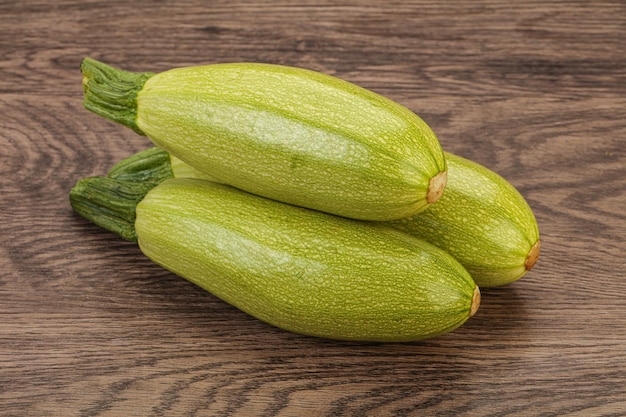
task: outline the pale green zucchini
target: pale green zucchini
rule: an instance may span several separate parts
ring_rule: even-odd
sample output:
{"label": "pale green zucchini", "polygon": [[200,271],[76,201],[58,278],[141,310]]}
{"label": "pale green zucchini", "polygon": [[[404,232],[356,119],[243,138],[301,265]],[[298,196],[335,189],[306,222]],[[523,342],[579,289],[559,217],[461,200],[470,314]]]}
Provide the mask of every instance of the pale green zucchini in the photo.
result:
{"label": "pale green zucchini", "polygon": [[329,75],[294,67],[253,63],[218,64],[174,69],[157,74],[128,72],[116,69],[87,57],[82,63],[84,102],[87,109],[147,136],[156,144],[196,169],[222,182],[261,196],[352,218],[368,220],[388,220],[406,217],[422,211],[440,197],[446,183],[446,163],[438,139],[428,125],[410,110],[375,93]]}
{"label": "pale green zucchini", "polygon": [[[412,217],[388,222],[392,226],[433,244],[453,255],[470,273],[480,287],[500,286],[516,281],[533,267],[539,255],[540,243],[537,223],[531,208],[514,186],[496,173],[481,165],[456,155],[445,152],[448,163],[448,184],[442,198],[426,211]],[[120,177],[135,181],[151,180],[159,182],[172,177],[207,178],[157,147],[136,154],[121,162],[109,175]],[[145,171],[131,172],[123,167],[125,163],[146,167],[164,174],[163,176],[145,175]]]}
{"label": "pale green zucchini", "polygon": [[89,220],[138,243],[144,254],[158,264],[203,288],[254,317],[288,331],[325,338],[370,341],[411,341],[435,336],[455,329],[475,313],[480,303],[480,292],[469,274],[453,257],[432,245],[379,223],[358,221],[274,201],[244,192],[229,186],[198,179],[169,179],[152,188],[155,183],[123,181],[106,177],[81,179],[71,192],[70,199],[74,210]]}
{"label": "pale green zucchini", "polygon": [[428,210],[409,218],[392,221],[387,224],[431,243],[445,250],[459,260],[470,273],[480,287],[493,287],[512,283],[520,278],[535,265],[540,253],[540,241],[538,227],[534,214],[527,202],[514,186],[498,174],[479,164],[462,157],[446,152],[449,172],[449,181],[444,194],[436,205],[432,205]]}

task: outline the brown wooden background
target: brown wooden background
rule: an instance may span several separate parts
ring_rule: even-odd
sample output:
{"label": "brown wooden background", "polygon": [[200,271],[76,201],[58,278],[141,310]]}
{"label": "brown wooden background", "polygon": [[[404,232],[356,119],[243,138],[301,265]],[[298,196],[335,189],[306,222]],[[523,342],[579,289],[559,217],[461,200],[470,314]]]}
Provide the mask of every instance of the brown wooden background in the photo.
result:
{"label": "brown wooden background", "polygon": [[[137,1],[2,0],[0,7],[0,416],[625,416],[626,408],[626,3],[621,0],[573,1],[271,1]],[[87,112],[82,108],[80,62],[87,55],[130,70],[157,72],[178,66],[217,62],[256,61],[301,66],[337,75],[394,99],[421,115],[436,131],[445,149],[479,161],[508,178],[526,197],[538,216],[543,252],[537,267],[521,281],[504,288],[483,290],[483,303],[477,315],[456,332],[420,343],[376,344],[336,342],[289,334],[259,322],[149,262],[137,248],[75,216],[68,205],[68,191],[79,177],[104,174],[116,161],[150,145],[147,139]]]}

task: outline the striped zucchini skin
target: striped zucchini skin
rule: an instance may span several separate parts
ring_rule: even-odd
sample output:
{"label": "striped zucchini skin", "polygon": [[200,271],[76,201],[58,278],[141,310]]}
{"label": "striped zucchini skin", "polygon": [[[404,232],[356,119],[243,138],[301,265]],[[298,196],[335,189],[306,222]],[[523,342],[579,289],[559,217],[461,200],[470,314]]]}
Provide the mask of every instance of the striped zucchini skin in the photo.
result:
{"label": "striped zucchini skin", "polygon": [[[450,253],[469,271],[477,284],[482,287],[491,287],[509,284],[524,276],[536,263],[540,249],[540,240],[537,222],[531,208],[520,193],[506,180],[488,168],[452,153],[444,152],[448,163],[449,179],[444,193],[437,203],[424,212],[408,218],[386,222],[391,226],[433,244]],[[199,178],[213,180],[171,155],[162,150],[149,149],[127,158],[146,168],[149,174],[153,171],[168,171],[168,178]],[[158,182],[160,178],[135,170],[121,169],[116,176],[142,182],[147,177]]]}
{"label": "striped zucchini skin", "polygon": [[421,211],[438,198],[445,184],[446,163],[437,137],[425,122],[408,109],[375,93],[334,77],[300,68],[254,63],[238,63],[179,68],[157,74],[148,79],[137,95],[137,127],[157,145],[199,170],[225,183],[261,196],[352,218],[368,220],[387,220],[406,217]]}
{"label": "striped zucchini skin", "polygon": [[224,185],[196,179],[169,179],[152,189],[137,206],[135,228],[141,250],[156,263],[185,278],[252,316],[285,330],[325,338],[368,341],[411,341],[427,338],[453,330],[466,321],[478,308],[480,298],[478,288],[466,270],[451,256],[436,247],[381,224],[356,221],[263,198]]}
{"label": "striped zucchini skin", "polygon": [[448,184],[442,198],[427,210],[409,218],[387,222],[391,226],[417,237],[426,240],[451,254],[465,266],[480,287],[491,287],[505,285],[517,280],[533,267],[539,255],[540,238],[536,219],[529,205],[515,187],[498,174],[479,164],[465,158],[446,152],[445,154],[448,164]]}

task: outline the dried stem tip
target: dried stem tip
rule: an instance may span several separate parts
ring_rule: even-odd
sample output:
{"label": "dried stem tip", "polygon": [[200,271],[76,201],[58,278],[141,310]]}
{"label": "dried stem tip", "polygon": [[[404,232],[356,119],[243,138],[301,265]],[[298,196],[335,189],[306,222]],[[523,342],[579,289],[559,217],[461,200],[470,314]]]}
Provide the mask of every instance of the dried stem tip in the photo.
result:
{"label": "dried stem tip", "polygon": [[436,202],[441,196],[444,190],[447,183],[447,171],[442,171],[435,176],[430,180],[429,185],[427,196],[427,200],[429,204]]}
{"label": "dried stem tip", "polygon": [[478,286],[475,286],[474,293],[472,299],[472,303],[471,305],[469,317],[472,317],[477,311],[480,305],[481,299],[481,295],[480,290]]}
{"label": "dried stem tip", "polygon": [[540,240],[538,240],[532,247],[530,250],[526,259],[525,266],[526,271],[530,271],[536,263],[539,257],[540,253]]}

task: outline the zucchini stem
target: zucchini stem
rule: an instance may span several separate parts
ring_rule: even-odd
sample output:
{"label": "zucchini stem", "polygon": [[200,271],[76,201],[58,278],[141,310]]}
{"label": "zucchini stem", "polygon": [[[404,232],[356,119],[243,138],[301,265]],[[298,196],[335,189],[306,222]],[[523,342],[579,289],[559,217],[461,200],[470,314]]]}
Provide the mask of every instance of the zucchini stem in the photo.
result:
{"label": "zucchini stem", "polygon": [[85,108],[105,118],[128,127],[142,135],[146,135],[136,126],[137,110],[136,96],[138,92],[142,89],[145,83],[154,73],[147,72],[141,73],[129,72],[115,68],[90,58],[84,58],[81,64],[81,71],[83,75],[83,82],[84,104]]}
{"label": "zucchini stem", "polygon": [[158,184],[154,182],[139,182],[127,181],[106,177],[91,177],[80,179],[70,192],[70,203],[76,213],[95,224],[119,235],[126,240],[137,242],[137,237],[134,224],[136,219],[136,207],[150,190]]}
{"label": "zucchini stem", "polygon": [[169,153],[162,149],[157,147],[153,147],[137,153],[119,162],[111,168],[107,175],[109,177],[127,181],[146,182],[146,181],[159,183],[174,177]]}

